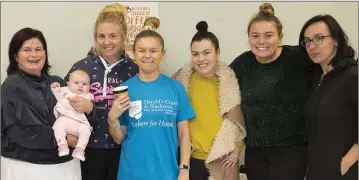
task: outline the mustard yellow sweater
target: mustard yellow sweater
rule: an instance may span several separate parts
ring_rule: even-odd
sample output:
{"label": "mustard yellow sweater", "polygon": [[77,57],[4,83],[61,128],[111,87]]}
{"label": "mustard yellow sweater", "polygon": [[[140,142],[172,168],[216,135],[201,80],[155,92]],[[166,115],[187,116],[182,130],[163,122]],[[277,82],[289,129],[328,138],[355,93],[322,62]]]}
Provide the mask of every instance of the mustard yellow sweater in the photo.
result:
{"label": "mustard yellow sweater", "polygon": [[[209,150],[213,143],[215,137],[220,127],[223,120],[219,114],[218,97],[218,79],[215,77],[207,78],[200,76],[196,71],[192,76],[190,80],[189,96],[196,115],[196,118],[189,121],[189,125],[191,134],[191,140],[193,144],[194,150],[191,156],[192,157],[197,159],[206,160]],[[245,143],[242,142],[237,145],[237,146],[241,151]]]}

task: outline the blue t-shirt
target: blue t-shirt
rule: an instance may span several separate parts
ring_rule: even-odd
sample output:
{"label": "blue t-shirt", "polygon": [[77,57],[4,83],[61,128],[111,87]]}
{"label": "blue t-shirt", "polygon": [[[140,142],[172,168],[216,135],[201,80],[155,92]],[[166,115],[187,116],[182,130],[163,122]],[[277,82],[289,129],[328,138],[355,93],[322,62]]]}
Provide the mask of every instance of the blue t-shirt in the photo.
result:
{"label": "blue t-shirt", "polygon": [[120,158],[120,167],[118,173],[118,179],[125,180],[177,180],[179,174],[179,170],[177,162],[178,144],[177,123],[194,118],[195,115],[188,96],[182,84],[162,74],[156,80],[151,82],[144,82],[139,79],[138,75],[134,77],[122,84],[128,86],[128,91],[131,102],[131,108],[120,117],[120,124],[127,127],[127,134],[122,144],[122,150]]}

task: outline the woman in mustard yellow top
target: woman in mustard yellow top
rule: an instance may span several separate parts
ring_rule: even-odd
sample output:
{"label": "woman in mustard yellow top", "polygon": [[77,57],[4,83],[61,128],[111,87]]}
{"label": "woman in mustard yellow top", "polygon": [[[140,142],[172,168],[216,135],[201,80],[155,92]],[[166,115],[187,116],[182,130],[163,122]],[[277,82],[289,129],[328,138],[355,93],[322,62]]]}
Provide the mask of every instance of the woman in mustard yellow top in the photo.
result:
{"label": "woman in mustard yellow top", "polygon": [[190,168],[190,180],[207,180],[208,178],[218,180],[239,180],[239,165],[238,160],[240,152],[243,147],[242,141],[246,134],[244,126],[244,118],[240,106],[240,95],[238,83],[234,73],[228,66],[218,60],[220,52],[218,38],[212,33],[207,31],[208,27],[207,22],[201,21],[196,26],[198,31],[192,39],[191,44],[192,61],[186,65],[172,76],[183,84],[188,93],[196,115],[196,118],[189,122],[191,135],[191,139],[193,146],[193,151],[191,155]]}

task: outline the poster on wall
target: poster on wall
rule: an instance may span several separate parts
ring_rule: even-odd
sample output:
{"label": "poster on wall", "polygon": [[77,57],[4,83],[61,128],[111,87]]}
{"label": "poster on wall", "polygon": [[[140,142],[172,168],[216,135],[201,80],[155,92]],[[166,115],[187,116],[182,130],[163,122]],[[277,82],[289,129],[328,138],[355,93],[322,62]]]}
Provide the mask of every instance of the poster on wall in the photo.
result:
{"label": "poster on wall", "polygon": [[136,36],[143,28],[144,23],[147,18],[152,17],[157,17],[159,20],[158,6],[158,2],[121,2],[122,5],[128,6],[127,19],[126,18],[127,28],[127,39],[128,41],[126,47],[126,53],[132,58],[133,58],[132,47],[134,40]]}

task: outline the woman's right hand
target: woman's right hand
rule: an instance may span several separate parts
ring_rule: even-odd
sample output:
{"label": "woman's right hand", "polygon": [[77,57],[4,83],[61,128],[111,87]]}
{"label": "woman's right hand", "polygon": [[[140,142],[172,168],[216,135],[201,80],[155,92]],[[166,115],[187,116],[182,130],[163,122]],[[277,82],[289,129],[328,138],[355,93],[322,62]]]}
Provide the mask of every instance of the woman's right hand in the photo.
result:
{"label": "woman's right hand", "polygon": [[120,97],[115,99],[110,110],[108,114],[108,117],[109,121],[117,121],[118,119],[122,114],[122,113],[130,108],[130,100],[128,96],[127,95],[125,96],[120,96]]}
{"label": "woman's right hand", "polygon": [[75,148],[77,144],[78,140],[78,137],[70,134],[67,134],[66,136],[68,145],[71,147]]}

